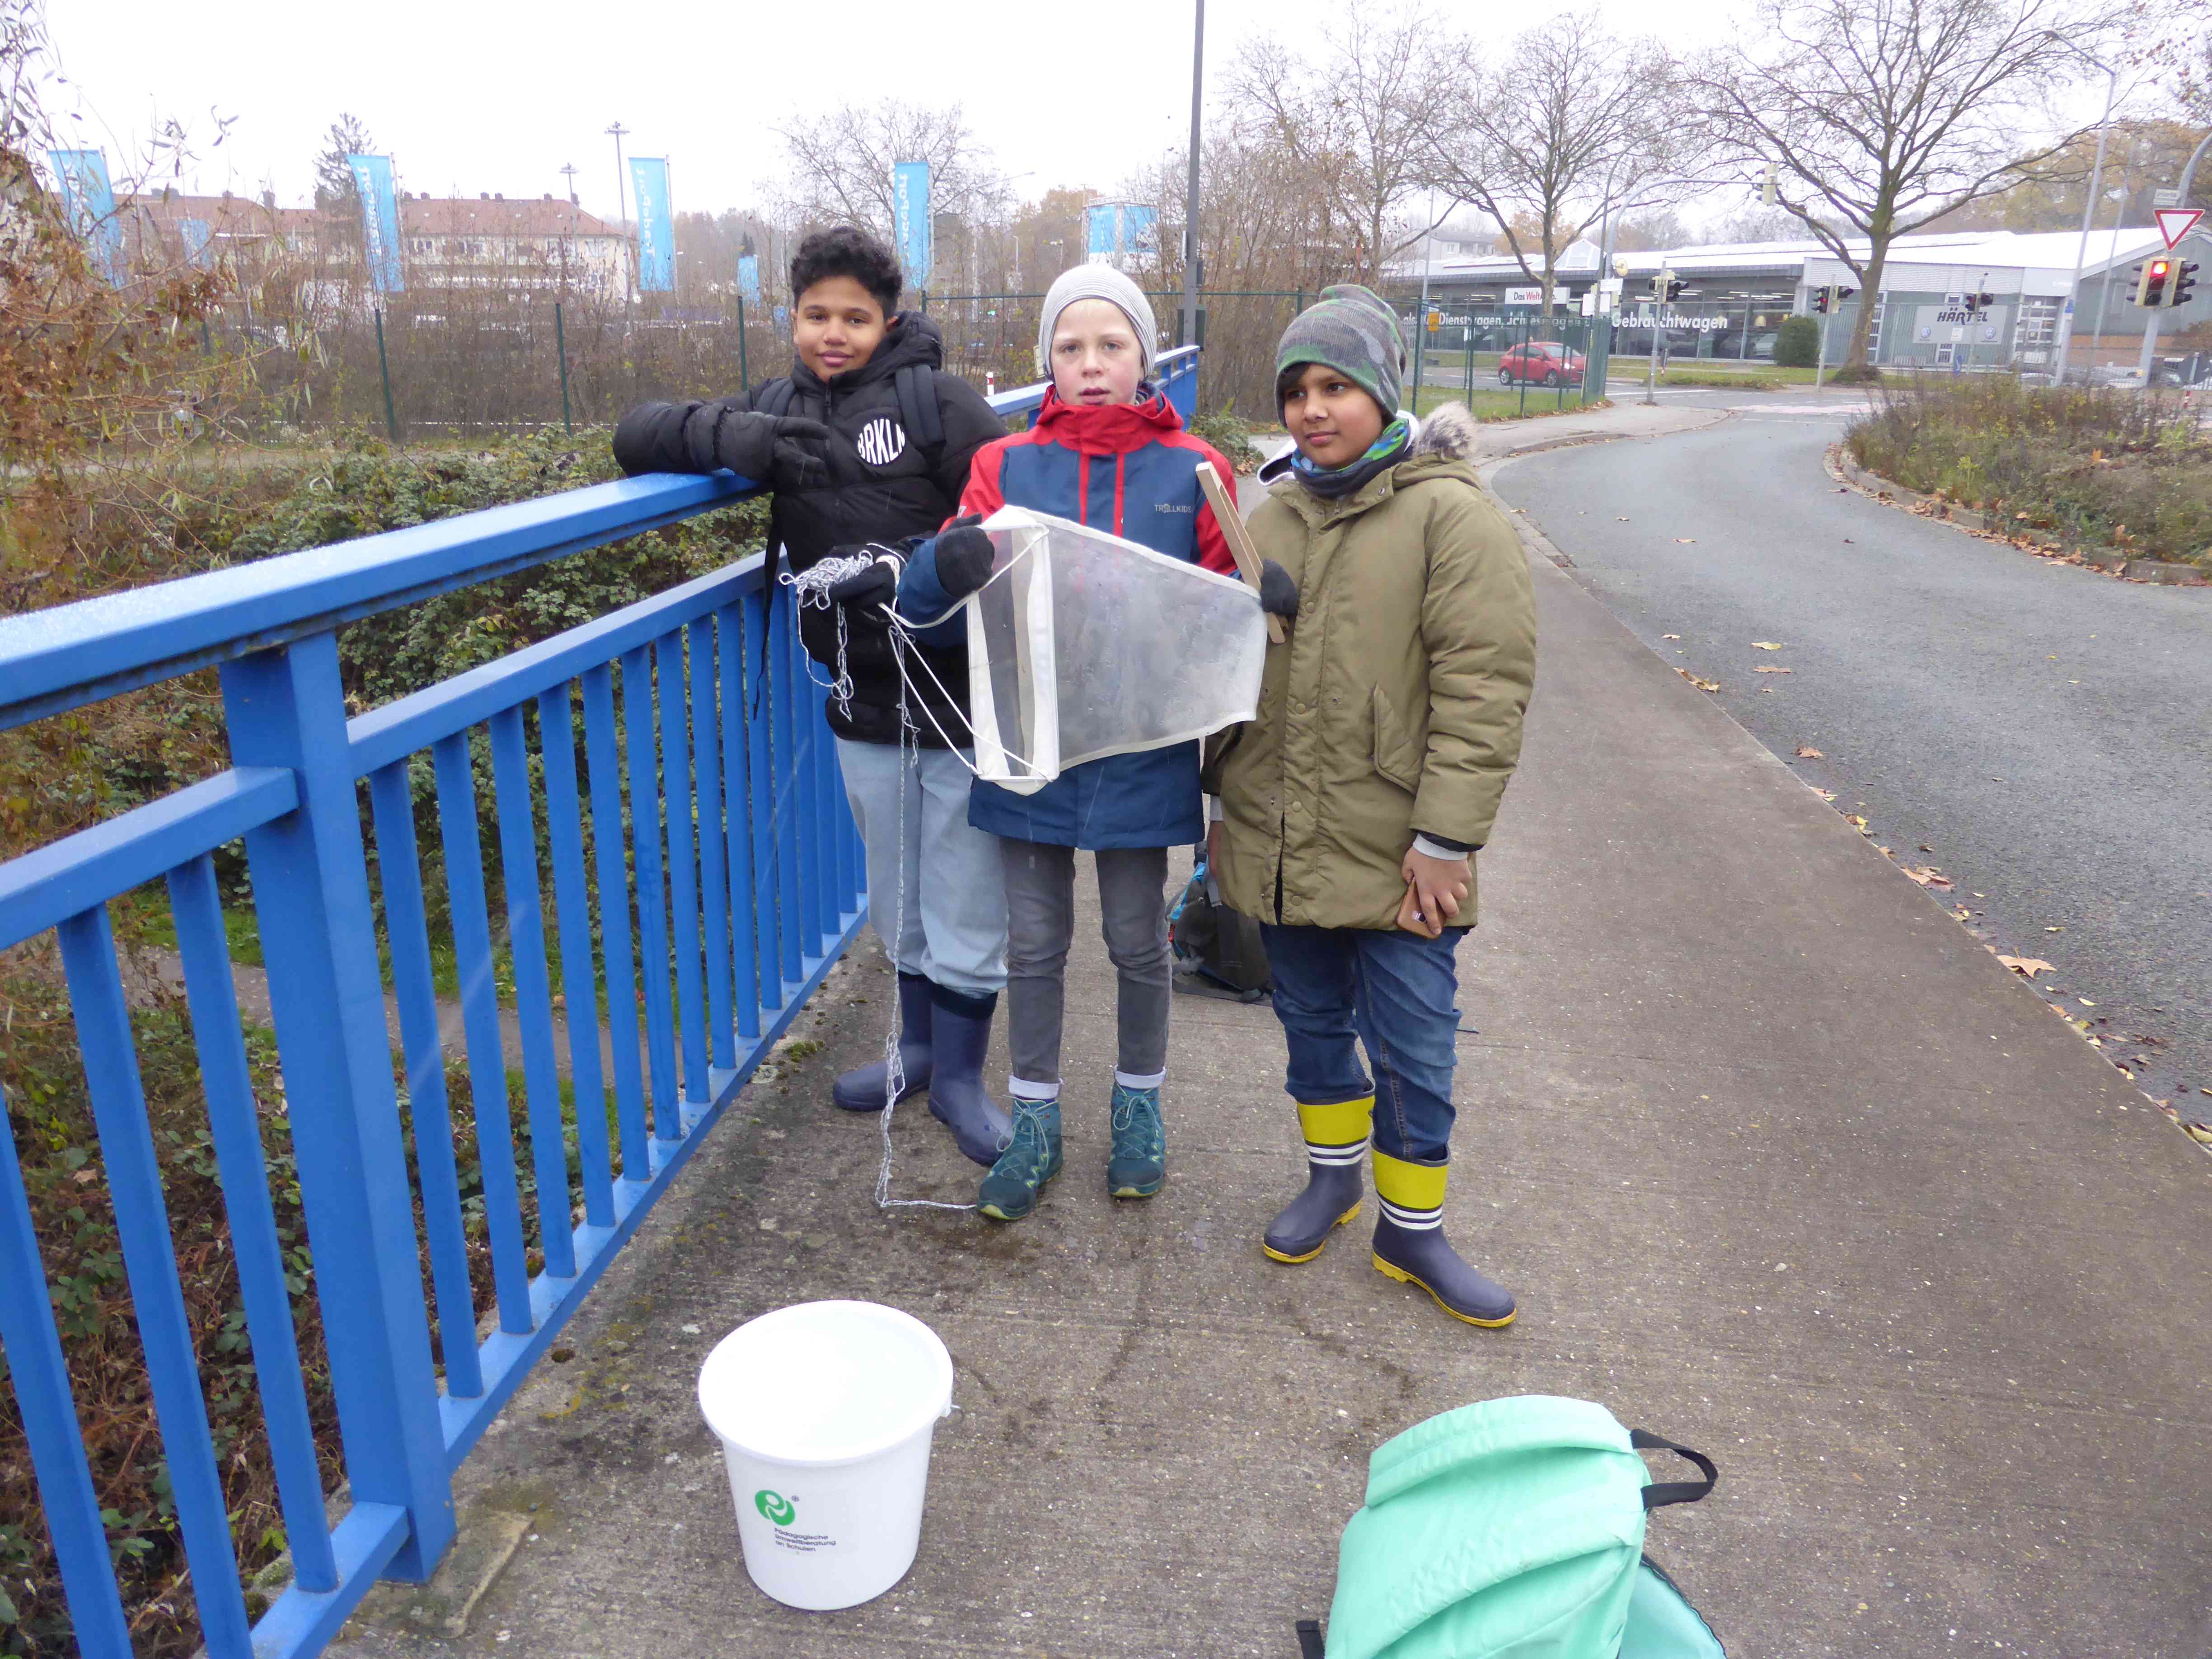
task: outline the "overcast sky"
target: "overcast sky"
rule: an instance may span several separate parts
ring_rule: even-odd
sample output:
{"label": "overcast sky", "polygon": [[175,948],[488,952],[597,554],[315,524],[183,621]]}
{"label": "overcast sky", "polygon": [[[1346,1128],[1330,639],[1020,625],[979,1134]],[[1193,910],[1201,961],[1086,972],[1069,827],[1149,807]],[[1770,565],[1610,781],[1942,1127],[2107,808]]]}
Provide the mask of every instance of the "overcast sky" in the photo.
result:
{"label": "overcast sky", "polygon": [[[359,116],[410,190],[440,195],[562,193],[562,165],[573,161],[585,207],[611,216],[615,208],[614,120],[631,129],[625,153],[669,155],[678,211],[751,206],[781,161],[774,126],[850,101],[962,102],[973,128],[1026,198],[1060,185],[1109,190],[1188,132],[1192,0],[1121,0],[1090,7],[1018,0],[965,0],[940,9],[936,27],[917,27],[913,7],[878,0],[841,0],[836,5],[642,5],[545,0],[527,7],[469,0],[396,0],[324,5],[232,0],[188,20],[170,0],[64,0],[50,9],[52,40],[70,85],[55,98],[64,135],[106,149],[119,184],[157,118],[180,118],[203,142],[187,189],[254,192],[270,185],[286,205],[311,199],[313,158],[341,111]],[[1337,9],[1318,0],[1213,0],[1207,11],[1207,85],[1216,87],[1240,43],[1267,32],[1314,44]],[[1660,32],[1680,52],[1743,27],[1749,0],[1595,0],[1619,33]],[[1500,9],[1465,0],[1431,0],[1431,12],[1462,27],[1497,29]],[[1511,13],[1516,27],[1540,26],[1544,11]],[[226,141],[210,148],[218,116],[233,121]]]}
{"label": "overcast sky", "polygon": [[[216,115],[234,118],[227,141],[204,154],[190,185],[249,193],[272,184],[282,204],[305,203],[325,129],[342,110],[360,116],[411,191],[520,196],[563,191],[562,164],[574,162],[584,205],[612,216],[616,173],[611,122],[633,129],[625,153],[669,155],[678,210],[751,205],[780,159],[771,126],[848,101],[962,102],[975,130],[1026,198],[1058,185],[1110,190],[1129,172],[1182,140],[1188,121],[1192,0],[1115,0],[1096,7],[992,0],[945,5],[935,27],[917,27],[914,6],[853,0],[819,9],[804,3],[637,6],[550,0],[524,7],[473,0],[396,0],[331,5],[232,0],[189,20],[171,3],[64,0],[51,8],[51,33],[70,87],[57,107],[82,114],[82,143],[105,147],[119,179],[156,118],[177,118],[210,137]],[[1311,38],[1334,10],[1316,0],[1215,0],[1206,8],[1208,81],[1219,77],[1240,43],[1257,33]],[[1711,38],[1734,8],[1716,0],[1670,0],[1660,9],[1604,0],[1620,29],[1641,32],[1656,17],[1676,47]],[[1433,9],[1463,27],[1496,26],[1497,7],[1450,0]]]}

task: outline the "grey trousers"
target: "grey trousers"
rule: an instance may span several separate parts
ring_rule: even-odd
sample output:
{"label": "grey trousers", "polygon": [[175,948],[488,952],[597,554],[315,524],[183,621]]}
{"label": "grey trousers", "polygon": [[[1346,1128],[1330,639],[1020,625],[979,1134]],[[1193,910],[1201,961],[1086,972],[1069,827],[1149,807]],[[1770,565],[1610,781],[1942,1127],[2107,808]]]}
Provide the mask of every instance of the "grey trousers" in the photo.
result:
{"label": "grey trousers", "polygon": [[[998,841],[1008,912],[1008,1036],[1012,1064],[1012,1091],[1018,1099],[1051,1099],[1060,1093],[1065,967],[1073,933],[1074,848],[1003,838]],[[1098,849],[1096,857],[1105,943],[1118,975],[1116,1081],[1131,1087],[1157,1087],[1164,1078],[1171,987],[1171,962],[1167,926],[1167,848]]]}
{"label": "grey trousers", "polygon": [[995,994],[1006,985],[1006,920],[994,836],[969,824],[966,808],[974,776],[959,755],[942,749],[909,749],[838,738],[836,752],[852,811],[864,842],[871,921],[901,973],[921,975],[949,989],[971,995]]}

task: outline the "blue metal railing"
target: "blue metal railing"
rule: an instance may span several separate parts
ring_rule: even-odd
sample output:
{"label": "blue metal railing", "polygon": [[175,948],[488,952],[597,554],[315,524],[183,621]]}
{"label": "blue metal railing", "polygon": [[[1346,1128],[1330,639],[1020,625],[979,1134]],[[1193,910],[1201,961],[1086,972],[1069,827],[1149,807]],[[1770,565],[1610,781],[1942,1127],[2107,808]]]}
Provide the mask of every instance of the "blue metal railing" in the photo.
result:
{"label": "blue metal railing", "polygon": [[[452,1474],[860,928],[866,914],[860,852],[788,605],[771,605],[767,561],[755,556],[353,719],[346,716],[335,635],[341,624],[729,504],[748,487],[725,476],[628,479],[0,622],[0,729],[216,665],[234,764],[217,776],[0,866],[0,950],[56,933],[182,1539],[207,1650],[214,1659],[283,1659],[318,1652],[378,1576],[423,1580],[454,1536]],[[166,883],[294,1582],[257,1622],[249,1617],[194,1352],[107,904],[152,881]],[[131,1642],[12,1134],[0,1135],[0,1335],[80,1650],[93,1659],[124,1659]],[[244,841],[351,1508],[328,1524],[213,855]],[[493,1285],[490,1329],[479,1334],[409,772],[429,754]],[[538,1227],[526,1228],[471,750],[486,735]],[[568,1168],[549,945],[558,945],[579,1174]],[[1196,351],[1166,355],[1160,379],[1186,418],[1194,408]],[[388,948],[407,1113],[396,1087],[379,936]],[[1036,386],[992,400],[1010,416],[1042,402]],[[538,878],[541,822],[552,877],[551,933]]]}

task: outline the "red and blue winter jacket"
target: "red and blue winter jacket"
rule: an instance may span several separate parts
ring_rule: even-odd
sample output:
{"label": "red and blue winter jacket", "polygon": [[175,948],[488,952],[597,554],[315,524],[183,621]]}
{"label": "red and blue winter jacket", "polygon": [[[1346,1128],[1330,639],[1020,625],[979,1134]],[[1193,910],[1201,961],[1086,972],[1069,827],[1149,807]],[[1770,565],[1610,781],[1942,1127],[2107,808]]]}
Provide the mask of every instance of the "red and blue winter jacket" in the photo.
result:
{"label": "red and blue winter jacket", "polygon": [[[1156,391],[1132,404],[1092,407],[1068,404],[1049,392],[1030,430],[995,441],[976,453],[958,513],[987,516],[1006,504],[1022,507],[1103,530],[1210,570],[1235,575],[1235,561],[1196,480],[1197,465],[1210,461],[1234,495],[1234,472],[1215,449],[1188,433],[1167,398]],[[1083,762],[1032,794],[1021,795],[979,780],[970,793],[969,820],[975,827],[1003,837],[1095,849],[1193,844],[1204,838],[1198,743]],[[907,562],[896,603],[901,615],[922,619],[941,617],[953,603],[937,578],[934,539],[920,545]],[[965,617],[939,624],[964,639]]]}

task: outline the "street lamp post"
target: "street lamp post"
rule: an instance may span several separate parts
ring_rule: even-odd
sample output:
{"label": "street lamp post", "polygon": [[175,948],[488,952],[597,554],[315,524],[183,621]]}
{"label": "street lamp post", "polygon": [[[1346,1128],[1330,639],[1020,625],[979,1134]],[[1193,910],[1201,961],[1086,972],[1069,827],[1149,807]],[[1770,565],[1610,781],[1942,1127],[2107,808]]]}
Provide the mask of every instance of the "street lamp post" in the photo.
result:
{"label": "street lamp post", "polygon": [[[627,213],[622,140],[631,132],[617,120],[605,131],[615,140],[617,166],[618,222],[627,226]],[[625,231],[626,247],[629,248],[629,262],[625,271],[625,308],[626,320],[629,313],[635,273],[635,251]]]}
{"label": "street lamp post", "polygon": [[[2076,262],[2070,281],[2058,343],[2053,384],[2063,384],[2075,315],[2081,270],[2084,264],[2094,209],[2101,186],[2101,171],[2106,154],[2111,112],[2117,85],[2117,71],[2054,32],[2045,31],[2047,38],[2068,46],[2107,75],[2107,92],[2098,133],[2098,143],[2077,248]],[[2109,271],[2105,280],[2109,286]]]}
{"label": "street lamp post", "polygon": [[1185,217],[1183,287],[1178,344],[1197,343],[1197,317],[1202,276],[1199,236],[1204,16],[1205,0],[1195,0],[1190,133]]}

